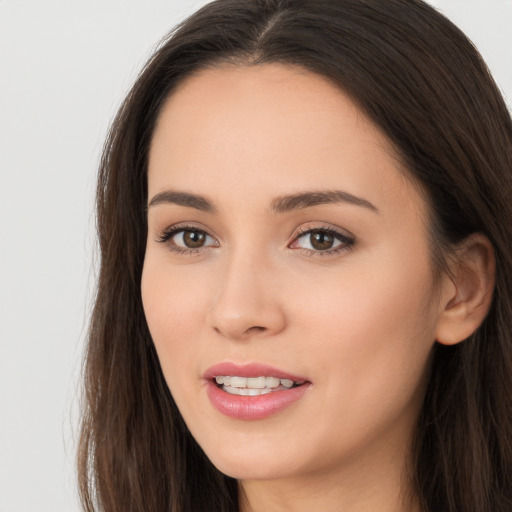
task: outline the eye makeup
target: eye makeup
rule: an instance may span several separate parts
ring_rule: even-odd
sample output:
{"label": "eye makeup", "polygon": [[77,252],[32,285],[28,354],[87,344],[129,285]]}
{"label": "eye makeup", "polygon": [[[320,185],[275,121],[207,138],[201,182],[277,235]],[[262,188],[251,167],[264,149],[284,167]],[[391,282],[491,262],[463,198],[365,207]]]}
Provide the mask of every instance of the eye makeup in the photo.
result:
{"label": "eye makeup", "polygon": [[336,255],[344,251],[351,250],[355,243],[355,238],[351,235],[346,234],[332,227],[307,225],[307,226],[300,227],[292,242],[288,247],[291,249],[300,249],[302,255],[316,257],[318,256],[323,257]]}
{"label": "eye makeup", "polygon": [[[300,254],[309,257],[324,256],[332,256],[351,249],[355,243],[354,237],[330,226],[308,224],[305,226],[301,226],[294,235],[292,241],[286,246],[292,250],[300,250]],[[219,241],[205,230],[195,225],[189,224],[177,224],[166,228],[156,239],[157,243],[165,244],[169,250],[178,255],[192,255],[213,248],[221,247]]]}
{"label": "eye makeup", "polygon": [[204,230],[193,225],[186,225],[181,224],[171,226],[166,229],[157,237],[156,241],[167,246],[168,249],[177,254],[194,254],[202,251],[210,247],[219,247],[220,245],[218,241]]}

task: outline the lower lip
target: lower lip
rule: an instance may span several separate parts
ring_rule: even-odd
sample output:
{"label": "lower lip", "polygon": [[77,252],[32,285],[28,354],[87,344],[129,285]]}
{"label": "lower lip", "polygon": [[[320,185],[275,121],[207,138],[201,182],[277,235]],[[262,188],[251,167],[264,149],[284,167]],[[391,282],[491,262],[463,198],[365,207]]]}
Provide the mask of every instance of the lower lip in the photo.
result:
{"label": "lower lip", "polygon": [[275,391],[265,394],[257,396],[253,396],[233,395],[224,391],[220,388],[212,381],[208,379],[207,384],[207,394],[213,406],[220,412],[225,415],[236,419],[247,420],[257,420],[266,418],[283,410],[297,401],[303,396],[310,386],[310,383],[305,383],[299,386],[285,390]]}

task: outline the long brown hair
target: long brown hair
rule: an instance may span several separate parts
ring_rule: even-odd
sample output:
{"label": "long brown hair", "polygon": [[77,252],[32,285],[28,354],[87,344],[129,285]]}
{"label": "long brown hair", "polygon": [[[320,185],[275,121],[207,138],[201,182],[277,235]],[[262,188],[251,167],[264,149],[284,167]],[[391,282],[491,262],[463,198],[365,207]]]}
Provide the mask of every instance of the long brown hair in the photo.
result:
{"label": "long brown hair", "polygon": [[190,434],[179,413],[164,380],[143,313],[140,286],[146,240],[147,156],[156,118],[165,99],[182,80],[198,69],[228,62],[248,65],[275,62],[297,65],[329,78],[348,94],[392,141],[406,169],[422,184],[432,212],[431,243],[435,265],[442,266],[449,248],[473,232],[484,232],[495,248],[497,280],[492,307],[482,326],[468,340],[451,347],[436,345],[431,377],[410,454],[411,477],[424,512],[510,512],[512,505],[512,129],[511,117],[481,57],[465,36],[436,10],[419,0],[217,0],[199,10],[169,35],[141,73],[111,127],[100,167],[97,194],[97,222],[101,260],[95,307],[92,316],[84,370],[85,382],[78,466],[82,503],[87,512],[234,512],[238,510],[237,482],[219,472],[209,461]]}

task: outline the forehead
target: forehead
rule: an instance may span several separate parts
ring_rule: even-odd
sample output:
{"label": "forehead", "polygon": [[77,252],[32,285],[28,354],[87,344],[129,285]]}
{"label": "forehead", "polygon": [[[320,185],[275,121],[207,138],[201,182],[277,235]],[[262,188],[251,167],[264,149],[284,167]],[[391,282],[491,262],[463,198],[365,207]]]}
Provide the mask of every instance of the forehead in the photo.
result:
{"label": "forehead", "polygon": [[173,92],[164,105],[157,123],[150,150],[149,167],[149,193],[157,193],[169,186],[206,192],[219,191],[224,185],[232,200],[233,191],[251,201],[257,196],[256,192],[271,191],[276,195],[315,189],[343,188],[356,195],[364,195],[374,204],[378,195],[392,190],[393,201],[402,201],[411,191],[392,145],[387,138],[344,93],[329,80],[299,67],[276,64],[234,66],[204,69],[189,77]]}
{"label": "forehead", "polygon": [[[310,136],[321,127],[324,138],[330,130],[331,136],[344,127],[361,136],[365,131],[388,151],[393,150],[388,141],[344,93],[330,81],[301,67],[280,64],[229,66],[204,68],[186,78],[171,94],[161,110],[154,135],[153,146],[158,142],[159,135],[181,137],[200,136],[208,130],[214,132],[224,128],[243,129],[245,141],[250,137],[264,138],[285,141],[288,135],[293,141],[299,141],[301,133]],[[174,121],[180,124],[173,126]]]}

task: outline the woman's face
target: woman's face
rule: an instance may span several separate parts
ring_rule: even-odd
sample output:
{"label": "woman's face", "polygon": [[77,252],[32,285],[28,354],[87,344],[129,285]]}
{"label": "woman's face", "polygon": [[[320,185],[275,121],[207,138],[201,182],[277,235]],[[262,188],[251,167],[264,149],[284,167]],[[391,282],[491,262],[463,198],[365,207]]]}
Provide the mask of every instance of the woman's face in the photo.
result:
{"label": "woman's face", "polygon": [[226,474],[244,480],[335,474],[363,461],[401,461],[420,408],[438,319],[442,308],[427,245],[427,207],[417,188],[403,173],[386,138],[344,94],[325,79],[299,68],[271,65],[207,69],[186,80],[164,105],[151,145],[148,178],[148,236],[142,283],[142,296],[147,320],[168,386],[192,434],[215,465]]}

